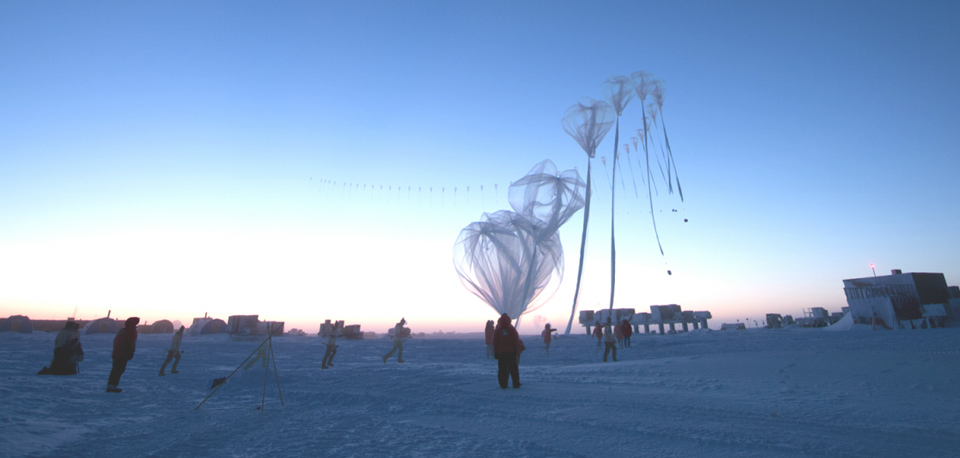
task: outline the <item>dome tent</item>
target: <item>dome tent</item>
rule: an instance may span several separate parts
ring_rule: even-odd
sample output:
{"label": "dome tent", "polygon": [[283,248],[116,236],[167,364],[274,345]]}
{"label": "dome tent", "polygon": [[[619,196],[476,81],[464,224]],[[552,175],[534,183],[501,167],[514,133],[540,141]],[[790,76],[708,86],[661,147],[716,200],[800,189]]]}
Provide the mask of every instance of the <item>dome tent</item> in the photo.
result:
{"label": "dome tent", "polygon": [[172,322],[168,320],[161,320],[154,322],[151,326],[151,332],[155,334],[163,333],[170,334],[174,332],[174,327]]}
{"label": "dome tent", "polygon": [[204,317],[206,318],[194,318],[192,325],[190,326],[188,334],[192,336],[201,335],[222,333],[227,331],[227,323],[220,319],[214,319]]}
{"label": "dome tent", "polygon": [[33,329],[32,323],[29,317],[21,315],[14,315],[1,322],[0,323],[0,332],[9,332],[32,333]]}
{"label": "dome tent", "polygon": [[121,324],[117,322],[117,320],[110,318],[99,318],[88,323],[84,328],[85,329],[84,334],[87,335],[100,333],[113,334],[117,333],[121,329]]}
{"label": "dome tent", "polygon": [[203,326],[200,330],[199,334],[217,334],[227,332],[227,323],[220,319],[212,319]]}

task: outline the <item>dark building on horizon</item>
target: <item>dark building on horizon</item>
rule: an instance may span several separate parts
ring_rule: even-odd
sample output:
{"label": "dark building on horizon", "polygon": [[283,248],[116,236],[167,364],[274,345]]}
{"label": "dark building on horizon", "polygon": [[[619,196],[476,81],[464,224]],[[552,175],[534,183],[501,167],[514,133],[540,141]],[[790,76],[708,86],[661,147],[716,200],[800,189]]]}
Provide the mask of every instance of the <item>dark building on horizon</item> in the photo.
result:
{"label": "dark building on horizon", "polygon": [[854,321],[860,323],[879,323],[885,327],[897,326],[900,320],[917,320],[925,317],[925,309],[942,309],[945,317],[953,317],[952,309],[957,299],[952,297],[951,288],[957,287],[948,287],[943,273],[903,273],[898,269],[893,269],[890,275],[848,279],[843,280],[846,299]]}

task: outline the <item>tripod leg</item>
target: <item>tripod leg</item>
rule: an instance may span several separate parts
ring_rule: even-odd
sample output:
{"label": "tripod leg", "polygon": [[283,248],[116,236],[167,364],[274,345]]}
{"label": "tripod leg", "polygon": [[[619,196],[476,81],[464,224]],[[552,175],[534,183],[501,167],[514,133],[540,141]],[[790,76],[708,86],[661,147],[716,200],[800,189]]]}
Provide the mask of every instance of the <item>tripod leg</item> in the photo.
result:
{"label": "tripod leg", "polygon": [[[253,350],[250,355],[240,363],[237,367],[224,381],[229,380],[243,365],[248,360],[269,340],[265,339],[257,348]],[[197,410],[206,402],[223,384],[216,386],[213,392],[212,392],[194,409]]]}
{"label": "tripod leg", "polygon": [[278,394],[282,405],[284,404],[282,396],[282,393],[279,380],[278,373],[272,347],[272,342],[271,340],[270,351],[270,356],[273,363],[274,371],[278,389]]}
{"label": "tripod leg", "polygon": [[[264,378],[262,399],[260,409],[261,413],[263,413],[265,400],[267,377],[269,373],[269,364],[265,364],[268,362],[264,360],[265,373]],[[268,345],[267,354],[266,358],[271,358],[273,354],[272,351],[272,333],[269,324],[267,328],[268,334],[268,339],[267,337]]]}

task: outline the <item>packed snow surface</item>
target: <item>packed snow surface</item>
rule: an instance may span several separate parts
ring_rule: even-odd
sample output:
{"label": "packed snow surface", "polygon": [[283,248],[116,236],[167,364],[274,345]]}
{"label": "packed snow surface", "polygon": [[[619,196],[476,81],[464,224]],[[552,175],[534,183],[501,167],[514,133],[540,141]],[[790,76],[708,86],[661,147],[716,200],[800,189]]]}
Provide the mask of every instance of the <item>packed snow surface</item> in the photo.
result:
{"label": "packed snow surface", "polygon": [[501,390],[496,381],[496,361],[486,359],[482,334],[406,339],[402,363],[380,360],[393,343],[383,338],[341,342],[332,369],[320,370],[325,338],[286,336],[272,339],[278,376],[256,363],[250,370],[240,370],[199,408],[215,378],[228,376],[261,342],[236,340],[224,335],[184,337],[179,375],[157,376],[172,335],[140,335],[137,351],[121,381],[122,394],[105,393],[113,335],[83,335],[86,357],[77,376],[39,376],[34,374],[50,361],[55,333],[0,333],[0,455],[9,456],[201,456],[516,457],[682,457],[701,456],[772,457],[827,456],[852,457],[959,456],[960,447],[960,328],[916,330],[827,332],[811,329],[700,331],[670,335],[633,335],[632,348],[619,350],[619,361],[603,363],[594,339],[584,335],[562,336],[553,342],[548,358],[539,337],[523,336],[527,349],[520,361],[522,388]]}

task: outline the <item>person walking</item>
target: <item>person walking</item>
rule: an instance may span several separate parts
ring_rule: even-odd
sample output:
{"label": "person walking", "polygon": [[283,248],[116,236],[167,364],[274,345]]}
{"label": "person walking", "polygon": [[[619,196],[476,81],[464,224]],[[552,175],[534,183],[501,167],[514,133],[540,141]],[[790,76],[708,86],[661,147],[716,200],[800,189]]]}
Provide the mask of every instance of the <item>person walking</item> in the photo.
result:
{"label": "person walking", "polygon": [[522,348],[518,333],[512,324],[509,316],[505,312],[499,319],[494,334],[494,355],[498,362],[498,381],[501,388],[506,390],[508,382],[508,377],[512,379],[513,388],[520,388],[521,384],[519,380],[518,358]]}
{"label": "person walking", "polygon": [[485,341],[487,350],[486,355],[486,359],[494,359],[494,348],[493,344],[494,332],[495,328],[493,319],[486,322],[485,333]]}
{"label": "person walking", "polygon": [[174,359],[170,374],[179,374],[177,368],[181,358],[181,352],[179,349],[185,327],[181,326],[177,332],[173,336],[171,344],[167,352],[167,356],[159,371],[159,376],[165,376],[165,370],[168,364]]}
{"label": "person walking", "polygon": [[624,345],[623,341],[624,337],[621,324],[617,322],[617,324],[613,326],[618,347],[622,349]]}
{"label": "person walking", "polygon": [[84,354],[79,338],[79,324],[71,320],[66,322],[65,327],[59,331],[55,339],[54,350],[54,354],[49,367],[45,367],[38,372],[38,375],[74,375],[78,373],[78,362],[83,361]]}
{"label": "person walking", "polygon": [[137,325],[140,321],[138,317],[130,317],[124,322],[124,327],[118,331],[114,339],[112,358],[112,368],[108,379],[108,383],[106,391],[109,393],[118,393],[123,391],[118,386],[122,375],[126,368],[127,364],[133,357],[136,349],[137,333]]}
{"label": "person walking", "polygon": [[403,363],[404,361],[402,358],[403,349],[402,342],[403,326],[406,322],[403,317],[395,326],[393,335],[394,345],[390,352],[383,356],[382,359],[384,363],[395,353],[393,352],[398,352],[398,363]]}
{"label": "person walking", "polygon": [[596,349],[599,350],[601,346],[603,339],[603,329],[599,321],[595,321],[595,327],[593,332],[593,336],[597,338],[597,344]]}
{"label": "person walking", "polygon": [[605,327],[603,333],[603,339],[605,344],[605,348],[603,358],[603,362],[607,362],[607,357],[611,350],[613,354],[613,361],[617,363],[617,350],[616,341],[610,318],[607,318]]}
{"label": "person walking", "polygon": [[549,357],[549,351],[552,339],[552,333],[557,331],[557,329],[552,329],[550,324],[548,322],[541,334],[544,343],[547,356]]}
{"label": "person walking", "polygon": [[624,344],[626,348],[631,348],[631,338],[633,331],[632,327],[627,319],[624,319],[621,325],[624,338]]}
{"label": "person walking", "polygon": [[326,344],[326,350],[324,356],[322,360],[322,369],[327,369],[333,366],[332,361],[337,352],[336,337],[338,336],[337,334],[340,330],[340,326],[335,326],[332,332],[328,337]]}
{"label": "person walking", "polygon": [[267,348],[262,347],[265,344],[261,344],[261,348],[257,349],[257,356],[250,360],[244,368],[245,371],[250,369],[258,361],[260,361],[262,368],[266,368],[268,359]]}

